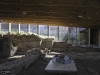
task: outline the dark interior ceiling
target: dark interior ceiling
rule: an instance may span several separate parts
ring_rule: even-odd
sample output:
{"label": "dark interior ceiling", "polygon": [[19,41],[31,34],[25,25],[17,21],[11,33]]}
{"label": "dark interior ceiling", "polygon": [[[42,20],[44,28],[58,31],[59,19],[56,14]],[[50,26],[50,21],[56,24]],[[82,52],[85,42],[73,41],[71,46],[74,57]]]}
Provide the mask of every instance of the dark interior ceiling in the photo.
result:
{"label": "dark interior ceiling", "polygon": [[26,23],[42,24],[49,25],[56,25],[73,27],[85,27],[100,28],[100,0],[0,0],[0,20],[5,22],[9,22]]}

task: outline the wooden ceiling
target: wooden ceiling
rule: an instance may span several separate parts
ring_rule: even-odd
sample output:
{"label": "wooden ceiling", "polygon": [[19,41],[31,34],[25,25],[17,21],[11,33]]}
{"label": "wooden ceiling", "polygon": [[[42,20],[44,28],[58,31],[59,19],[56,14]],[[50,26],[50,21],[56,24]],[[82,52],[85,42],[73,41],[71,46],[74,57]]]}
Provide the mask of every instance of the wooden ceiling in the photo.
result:
{"label": "wooden ceiling", "polygon": [[76,27],[85,27],[100,28],[100,0],[0,0],[0,20],[5,22],[9,22],[24,23],[42,24],[49,25],[57,25],[61,26]]}

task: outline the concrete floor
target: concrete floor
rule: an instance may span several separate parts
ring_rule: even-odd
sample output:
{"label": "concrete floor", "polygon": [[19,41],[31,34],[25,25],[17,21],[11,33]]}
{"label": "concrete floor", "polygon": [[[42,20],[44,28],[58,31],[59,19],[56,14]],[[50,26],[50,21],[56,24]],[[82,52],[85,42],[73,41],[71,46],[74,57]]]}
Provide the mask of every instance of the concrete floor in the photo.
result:
{"label": "concrete floor", "polygon": [[[77,66],[78,74],[76,75],[100,75],[100,60],[75,60],[76,68]],[[45,73],[44,70],[47,65],[51,59],[45,59],[41,57],[42,58],[40,58],[29,66],[27,69],[23,69],[18,75],[60,75],[58,72],[58,74],[52,73],[53,74],[49,73]],[[61,75],[66,75],[67,74],[63,74]],[[71,75],[75,75],[73,74],[68,74]]]}
{"label": "concrete floor", "polygon": [[[41,57],[33,63],[26,69],[22,68],[24,69],[18,74],[16,75],[60,75],[59,73],[45,73],[44,70],[47,65],[53,56],[53,55],[58,54],[60,53],[58,52],[51,52],[48,56],[47,54],[45,58],[43,57]],[[93,59],[89,60],[84,60],[76,59],[74,60],[78,71],[78,74],[76,75],[100,75],[100,60],[91,60]],[[18,58],[9,59],[5,58],[5,59],[0,60],[0,64],[2,64],[4,62],[8,61],[12,61]],[[67,74],[62,74],[62,75],[66,75]],[[71,74],[69,75],[73,75],[75,74]]]}

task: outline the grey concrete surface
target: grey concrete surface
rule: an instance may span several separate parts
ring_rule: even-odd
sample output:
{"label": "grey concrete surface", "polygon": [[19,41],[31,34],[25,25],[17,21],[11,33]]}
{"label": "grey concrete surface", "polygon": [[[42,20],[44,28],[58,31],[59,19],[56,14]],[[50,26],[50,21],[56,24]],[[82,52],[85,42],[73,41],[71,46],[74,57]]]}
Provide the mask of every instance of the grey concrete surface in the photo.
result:
{"label": "grey concrete surface", "polygon": [[[76,66],[78,70],[78,71],[77,75],[100,75],[100,60],[84,60],[76,59],[75,62]],[[45,71],[44,70],[48,63],[49,63],[50,59],[39,58],[39,59],[30,65],[26,70],[22,70],[18,75],[61,75],[58,73],[45,73]],[[64,75],[68,75],[66,74],[61,74]],[[71,75],[75,75],[73,74],[68,74]]]}

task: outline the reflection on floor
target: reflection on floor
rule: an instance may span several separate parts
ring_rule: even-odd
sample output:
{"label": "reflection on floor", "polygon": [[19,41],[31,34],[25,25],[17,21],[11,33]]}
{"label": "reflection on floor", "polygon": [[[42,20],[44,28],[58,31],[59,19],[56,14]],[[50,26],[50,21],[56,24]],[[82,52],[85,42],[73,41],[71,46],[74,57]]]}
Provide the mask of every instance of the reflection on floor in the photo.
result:
{"label": "reflection on floor", "polygon": [[22,57],[26,55],[14,55],[16,56],[8,57],[1,57],[0,60],[0,64],[4,63],[5,62],[9,62]]}
{"label": "reflection on floor", "polygon": [[51,58],[55,55],[58,55],[62,53],[56,52],[51,52],[44,57],[46,58]]}

